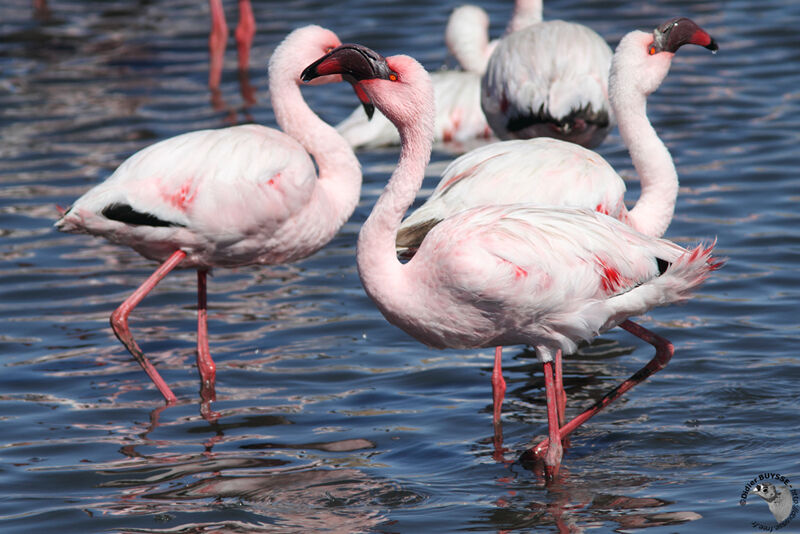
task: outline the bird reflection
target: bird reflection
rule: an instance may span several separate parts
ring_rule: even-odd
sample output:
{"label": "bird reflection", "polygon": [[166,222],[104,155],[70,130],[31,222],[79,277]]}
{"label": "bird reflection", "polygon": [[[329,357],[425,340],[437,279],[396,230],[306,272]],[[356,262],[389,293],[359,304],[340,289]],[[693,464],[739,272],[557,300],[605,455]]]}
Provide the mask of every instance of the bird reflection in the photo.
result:
{"label": "bird reflection", "polygon": [[[206,419],[214,434],[204,442],[204,451],[200,453],[147,456],[137,451],[135,445],[126,445],[121,452],[137,461],[133,465],[128,460],[118,467],[97,471],[101,475],[114,479],[101,483],[99,487],[118,490],[111,503],[104,506],[106,512],[115,515],[162,514],[166,520],[180,512],[203,512],[208,510],[209,502],[223,506],[231,500],[239,505],[249,505],[249,513],[265,517],[256,524],[243,522],[181,524],[180,532],[259,532],[260,525],[271,524],[270,531],[274,531],[275,525],[305,531],[361,532],[370,530],[385,519],[383,510],[398,500],[405,502],[419,500],[419,496],[399,488],[396,484],[372,478],[356,468],[332,468],[322,456],[301,466],[286,458],[267,457],[249,452],[233,453],[212,451],[215,445],[224,441],[225,428],[281,423],[280,419],[252,421],[224,424],[221,414]],[[284,445],[271,442],[251,443],[240,446],[239,450],[303,450],[297,457],[309,458],[309,450],[340,453],[352,453],[375,448],[375,444],[365,439],[354,439]],[[160,416],[167,406],[160,406],[151,412],[149,424],[139,436],[144,443],[153,443],[147,435],[162,425]],[[174,529],[137,530],[137,532],[175,532]],[[352,462],[338,457],[337,463]]]}

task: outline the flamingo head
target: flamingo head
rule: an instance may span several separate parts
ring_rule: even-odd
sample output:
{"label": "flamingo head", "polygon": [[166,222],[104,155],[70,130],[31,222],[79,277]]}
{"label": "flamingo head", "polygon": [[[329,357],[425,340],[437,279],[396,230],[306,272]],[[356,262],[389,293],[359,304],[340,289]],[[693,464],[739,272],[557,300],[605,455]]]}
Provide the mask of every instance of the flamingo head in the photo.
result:
{"label": "flamingo head", "polygon": [[699,45],[715,52],[719,46],[709,34],[690,19],[681,17],[672,19],[659,26],[651,33],[633,31],[624,36],[617,47],[612,60],[609,85],[615,87],[609,96],[614,99],[613,93],[617,91],[629,95],[629,91],[648,95],[659,87],[669,71],[673,57],[679,48],[687,44]]}
{"label": "flamingo head", "polygon": [[653,40],[648,49],[648,54],[653,55],[660,52],[665,52],[675,53],[679,48],[685,44],[693,44],[702,46],[714,52],[718,51],[718,45],[709,34],[690,19],[682,17],[672,19],[661,25],[653,31]]}
{"label": "flamingo head", "polygon": [[[433,88],[430,77],[422,66],[410,56],[399,55],[385,58],[376,52],[364,46],[356,44],[343,44],[311,64],[303,71],[302,79],[307,82],[315,79],[320,76],[339,75],[352,84],[363,105],[375,105],[391,121],[397,126],[415,124],[420,125],[432,135],[433,130],[434,106]],[[428,135],[427,131],[422,135]]]}
{"label": "flamingo head", "polygon": [[[277,72],[284,72],[291,75],[299,85],[301,81],[298,66],[305,65],[341,45],[341,41],[334,32],[316,25],[308,25],[294,30],[287,35],[274,52],[270,60],[270,75],[273,76],[273,68]],[[343,81],[341,76],[328,76],[319,79],[316,83],[321,84]]]}

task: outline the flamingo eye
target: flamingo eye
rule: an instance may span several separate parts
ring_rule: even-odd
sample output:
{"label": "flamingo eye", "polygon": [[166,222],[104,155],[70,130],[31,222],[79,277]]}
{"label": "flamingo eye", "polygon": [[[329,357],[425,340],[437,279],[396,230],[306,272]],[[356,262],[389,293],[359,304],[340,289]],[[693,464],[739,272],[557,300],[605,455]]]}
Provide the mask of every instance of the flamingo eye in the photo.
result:
{"label": "flamingo eye", "polygon": [[337,47],[331,46],[329,46],[325,48],[325,54],[327,54],[334,50]]}
{"label": "flamingo eye", "polygon": [[391,73],[389,76],[389,80],[393,81],[397,81],[398,78],[396,74],[395,73]]}
{"label": "flamingo eye", "polygon": [[652,43],[649,47],[648,52],[649,55],[654,55],[656,52],[656,48]]}

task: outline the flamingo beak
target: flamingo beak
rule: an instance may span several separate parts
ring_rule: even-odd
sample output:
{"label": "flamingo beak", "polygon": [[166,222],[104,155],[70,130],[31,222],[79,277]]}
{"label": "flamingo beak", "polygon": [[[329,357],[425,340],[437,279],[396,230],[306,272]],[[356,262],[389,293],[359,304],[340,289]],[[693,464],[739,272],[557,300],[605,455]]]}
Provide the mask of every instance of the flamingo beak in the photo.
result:
{"label": "flamingo beak", "polygon": [[339,74],[351,84],[368,117],[372,117],[374,113],[374,106],[360,82],[364,80],[377,79],[388,79],[392,72],[383,56],[364,46],[355,44],[345,44],[336,48],[307,67],[300,76],[303,81],[308,82],[320,76]]}
{"label": "flamingo beak", "polygon": [[685,44],[693,44],[702,46],[714,52],[718,51],[718,45],[710,35],[693,21],[684,17],[671,19],[654,30],[653,35],[652,53],[666,51],[674,54],[679,48]]}

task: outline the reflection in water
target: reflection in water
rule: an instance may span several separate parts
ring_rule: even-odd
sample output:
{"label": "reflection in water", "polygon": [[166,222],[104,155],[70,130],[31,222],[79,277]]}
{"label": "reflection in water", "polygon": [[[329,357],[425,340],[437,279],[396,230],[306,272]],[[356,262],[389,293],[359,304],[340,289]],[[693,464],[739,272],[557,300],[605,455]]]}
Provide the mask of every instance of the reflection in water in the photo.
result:
{"label": "reflection in water", "polygon": [[[228,521],[185,524],[177,529],[124,529],[123,532],[256,532],[277,527],[307,531],[365,532],[386,519],[384,514],[386,507],[419,501],[420,496],[391,484],[370,477],[358,469],[327,467],[323,458],[297,465],[299,459],[269,458],[214,452],[213,447],[224,440],[224,425],[212,418],[209,423],[216,434],[205,442],[203,453],[148,457],[137,452],[132,444],[123,447],[122,452],[134,461],[121,461],[117,467],[98,470],[97,474],[114,479],[98,484],[100,488],[120,490],[118,494],[95,508],[112,515],[153,515],[167,522],[178,514],[217,509],[221,512],[232,507],[243,508],[258,518],[257,522]],[[238,447],[244,450],[270,450],[272,454],[279,453],[281,448],[344,453],[373,449],[376,444],[364,439],[348,439],[336,441],[283,446],[272,443],[249,444]],[[167,407],[162,405],[151,413],[150,424],[138,437],[147,442],[147,435],[160,426],[160,415]],[[337,464],[354,463],[343,458],[336,458]],[[231,422],[228,429],[242,426]]]}

